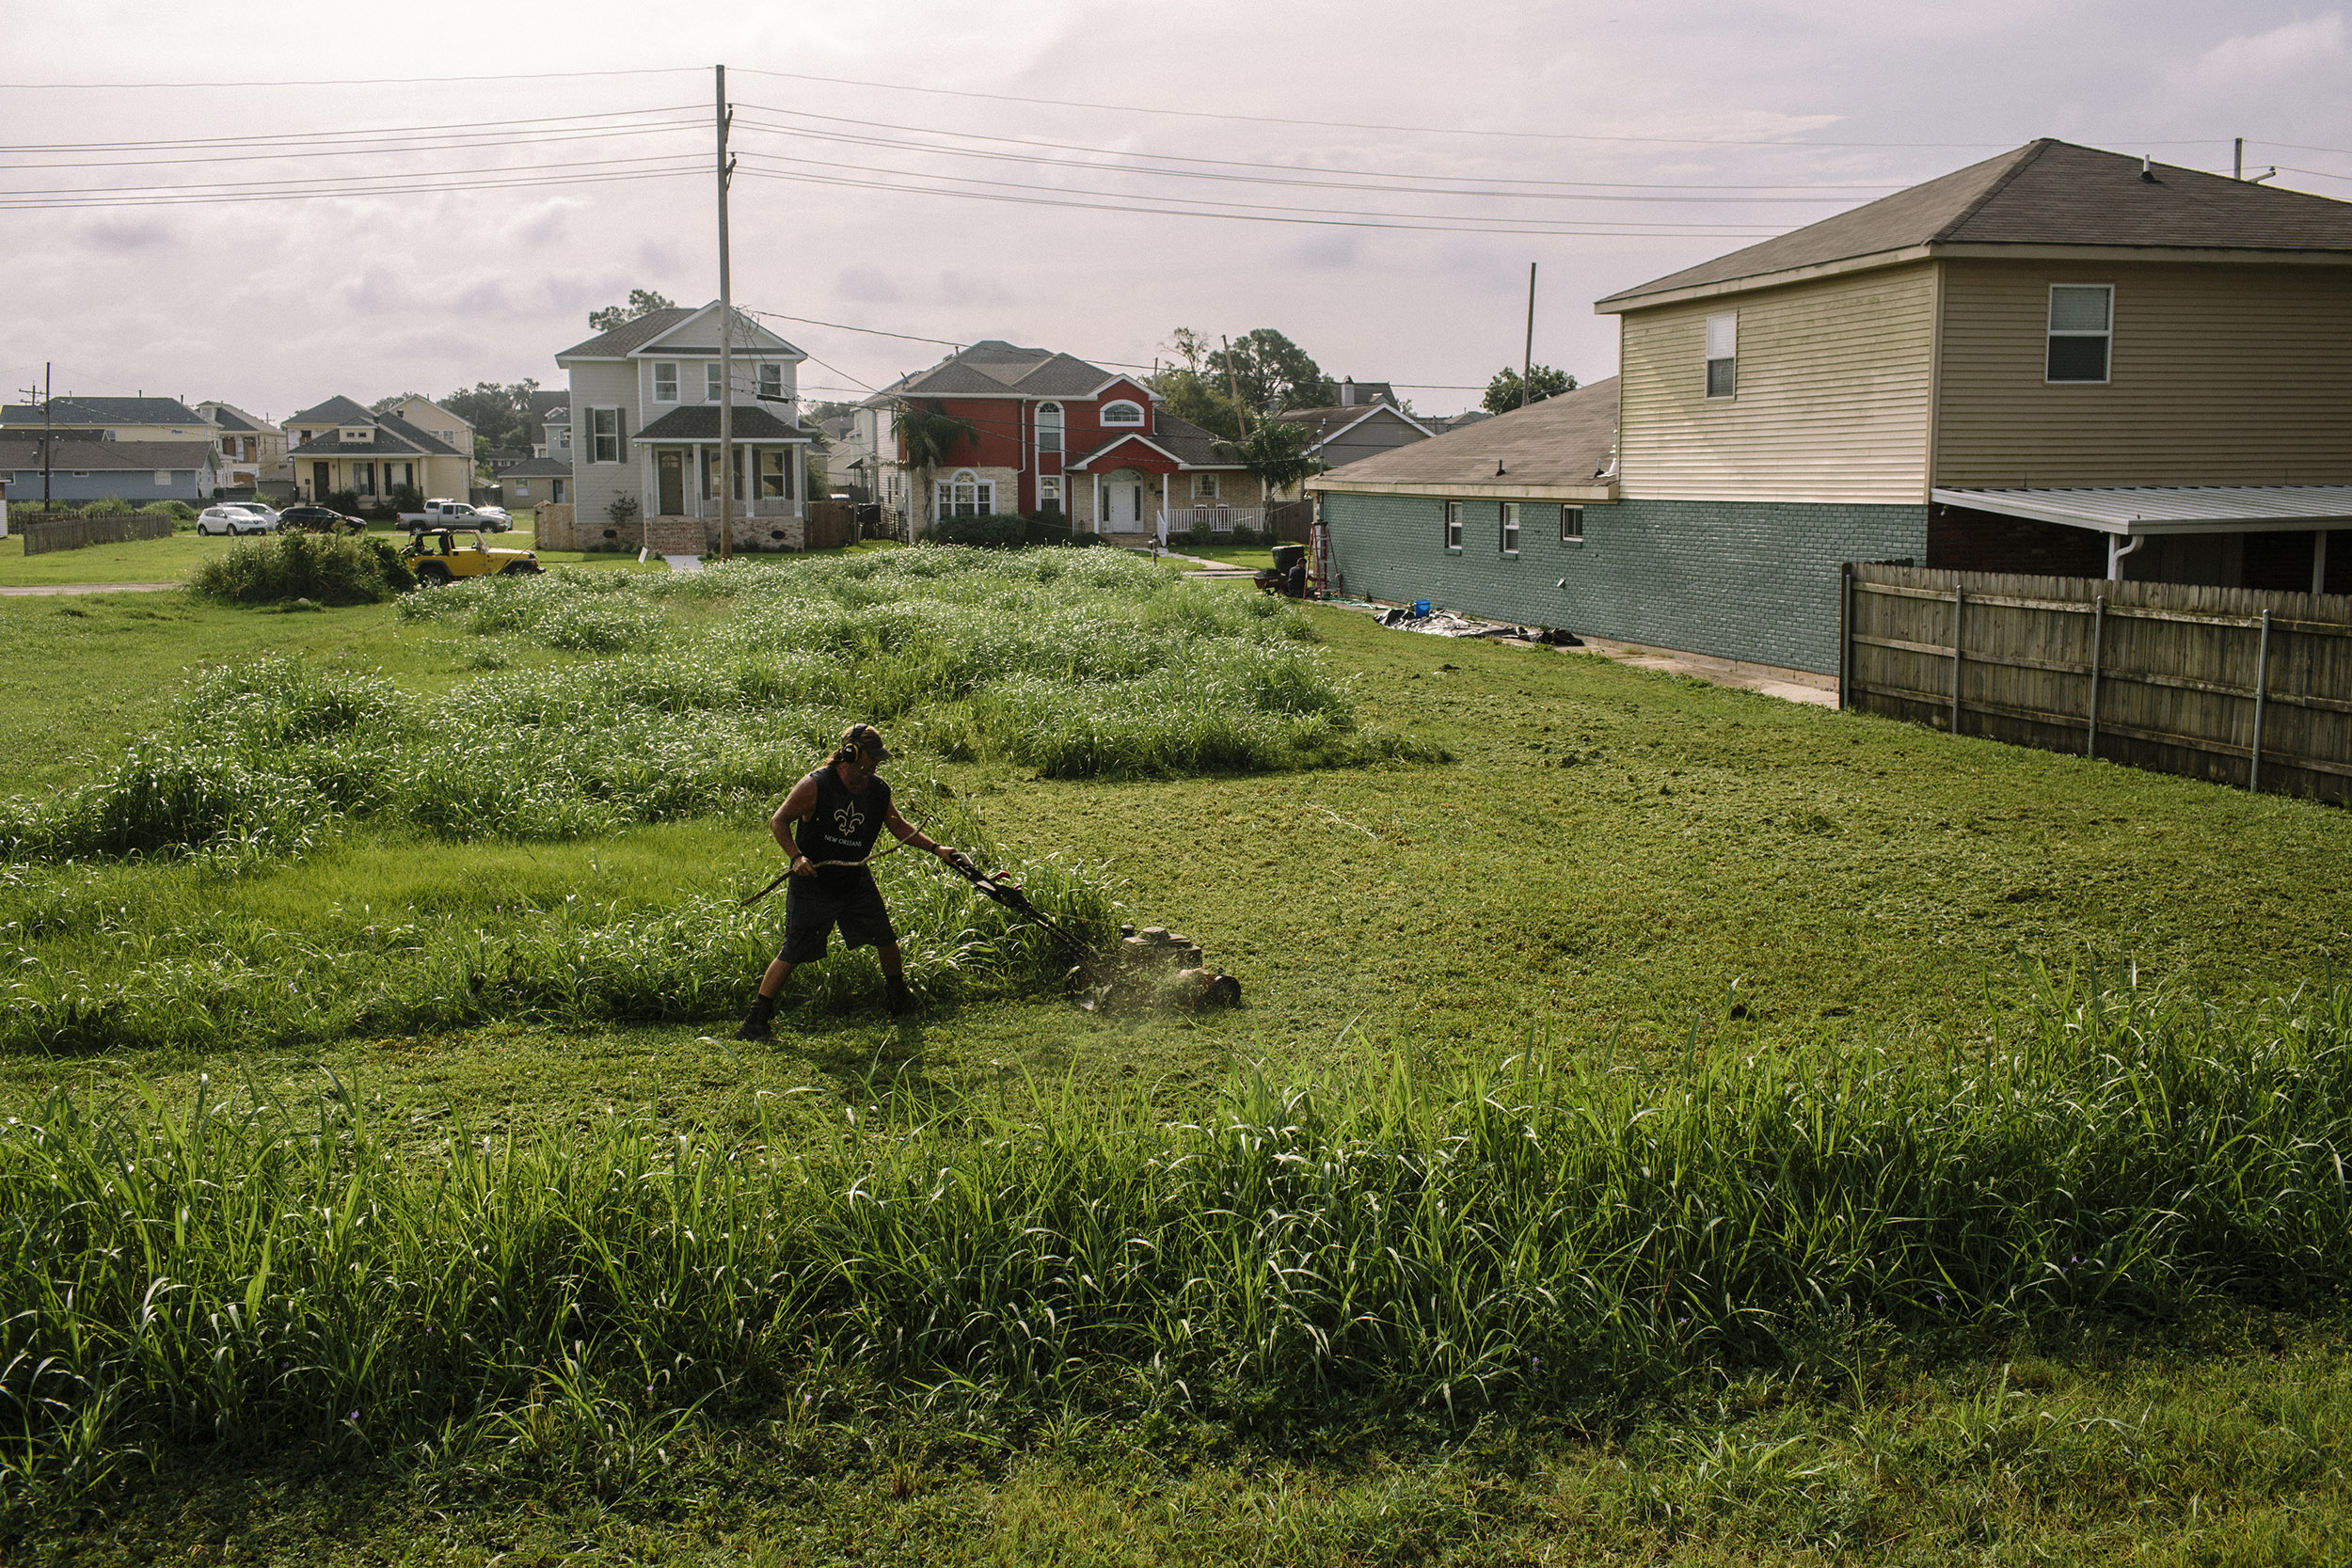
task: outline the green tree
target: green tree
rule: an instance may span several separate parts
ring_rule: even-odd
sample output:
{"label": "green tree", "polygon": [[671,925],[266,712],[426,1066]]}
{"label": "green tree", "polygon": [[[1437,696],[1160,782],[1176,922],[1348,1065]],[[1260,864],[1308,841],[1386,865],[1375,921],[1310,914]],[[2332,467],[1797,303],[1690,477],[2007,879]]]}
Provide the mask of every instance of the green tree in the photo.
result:
{"label": "green tree", "polygon": [[1489,383],[1481,404],[1490,414],[1501,414],[1519,407],[1524,403],[1542,399],[1576,388],[1578,383],[1574,377],[1554,368],[1538,364],[1530,368],[1526,378],[1533,393],[1532,398],[1522,389],[1520,371],[1506,366]]}
{"label": "green tree", "polygon": [[1150,379],[1152,389],[1160,395],[1164,411],[1226,438],[1238,438],[1242,429],[1237,410],[1222,383],[1191,369],[1168,368]]}
{"label": "green tree", "polygon": [[932,493],[934,471],[951,463],[960,445],[977,439],[978,430],[974,420],[949,415],[941,401],[931,399],[927,405],[901,404],[895,418],[901,460],[913,470],[914,486],[909,509],[909,532]]}
{"label": "green tree", "polygon": [[675,308],[675,303],[657,292],[634,288],[629,293],[627,305],[608,307],[589,313],[588,323],[592,331],[601,333],[659,309]]}
{"label": "green tree", "polygon": [[1288,408],[1330,405],[1338,401],[1337,386],[1304,350],[1278,330],[1260,327],[1215,352],[1203,353],[1201,364],[1210,383],[1237,385],[1240,401],[1250,412],[1253,421]]}
{"label": "green tree", "polygon": [[1248,437],[1241,440],[1219,440],[1213,445],[1219,455],[1240,464],[1263,482],[1269,492],[1284,491],[1324,469],[1324,464],[1305,451],[1311,436],[1308,425],[1266,420],[1253,425]]}
{"label": "green tree", "polygon": [[476,432],[478,455],[486,456],[488,451],[529,451],[532,397],[540,388],[535,380],[529,379],[507,386],[486,381],[434,400],[438,405],[467,421]]}

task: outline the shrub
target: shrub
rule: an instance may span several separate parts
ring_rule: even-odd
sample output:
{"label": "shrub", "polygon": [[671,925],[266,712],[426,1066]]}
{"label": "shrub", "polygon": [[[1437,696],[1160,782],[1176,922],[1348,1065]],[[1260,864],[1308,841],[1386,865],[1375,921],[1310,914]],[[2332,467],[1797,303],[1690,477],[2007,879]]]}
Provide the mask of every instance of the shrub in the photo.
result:
{"label": "shrub", "polygon": [[84,509],[84,515],[92,517],[128,515],[133,514],[134,509],[128,501],[119,497],[110,495],[91,503]]}
{"label": "shrub", "polygon": [[1026,534],[1028,544],[1040,546],[1069,546],[1073,539],[1073,531],[1066,517],[1057,511],[1039,514],[1028,519]]}
{"label": "shrub", "polygon": [[1263,542],[1260,531],[1244,526],[1237,525],[1231,530],[1228,538],[1229,543],[1235,546],[1255,546]]}
{"label": "shrub", "polygon": [[421,511],[425,498],[416,485],[405,483],[392,486],[388,499],[389,509],[395,513],[415,513]]}
{"label": "shrub", "polygon": [[361,501],[357,490],[346,489],[329,492],[319,503],[334,511],[345,514],[357,514],[360,509]]}
{"label": "shrub", "polygon": [[1016,515],[983,515],[945,518],[938,523],[934,536],[941,544],[989,546],[1018,546],[1028,542],[1030,522]]}
{"label": "shrub", "polygon": [[249,605],[277,604],[298,598],[337,606],[382,602],[416,585],[415,578],[389,541],[362,536],[336,536],[296,531],[244,543],[202,563],[190,580],[190,588],[199,594],[226,602]]}
{"label": "shrub", "polygon": [[1194,523],[1184,533],[1185,540],[1194,545],[1205,546],[1213,543],[1216,537],[1213,528],[1206,521]]}

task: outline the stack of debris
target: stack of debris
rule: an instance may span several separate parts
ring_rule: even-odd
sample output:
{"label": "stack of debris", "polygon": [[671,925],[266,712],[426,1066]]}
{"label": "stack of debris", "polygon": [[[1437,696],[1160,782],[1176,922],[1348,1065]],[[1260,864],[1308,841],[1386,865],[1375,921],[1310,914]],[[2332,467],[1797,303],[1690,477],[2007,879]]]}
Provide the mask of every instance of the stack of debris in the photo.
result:
{"label": "stack of debris", "polygon": [[1481,639],[1511,639],[1559,646],[1583,646],[1581,640],[1565,630],[1482,621],[1442,610],[1424,610],[1427,601],[1418,601],[1412,606],[1399,606],[1385,610],[1376,618],[1380,626],[1445,637]]}
{"label": "stack of debris", "polygon": [[1093,1012],[1154,1007],[1190,1010],[1240,1005],[1241,987],[1237,978],[1205,967],[1201,947],[1184,935],[1172,933],[1165,927],[1120,927],[1120,942],[1092,973],[1073,972],[1081,1007]]}

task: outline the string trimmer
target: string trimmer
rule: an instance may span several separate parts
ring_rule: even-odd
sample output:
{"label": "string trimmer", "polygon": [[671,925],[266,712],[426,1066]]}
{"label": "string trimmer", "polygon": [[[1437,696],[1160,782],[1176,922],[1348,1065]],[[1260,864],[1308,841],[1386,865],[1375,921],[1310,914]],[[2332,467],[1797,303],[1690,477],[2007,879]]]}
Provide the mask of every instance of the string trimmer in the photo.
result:
{"label": "string trimmer", "polygon": [[[1091,966],[1099,955],[1091,948],[1035,905],[1007,873],[988,874],[967,856],[960,851],[943,863],[974,885],[975,890],[1015,914],[1044,928],[1084,965]],[[739,907],[750,907],[781,887],[791,874],[790,865],[757,891],[739,900]],[[899,847],[895,843],[857,861],[811,862],[813,869],[864,865]]]}

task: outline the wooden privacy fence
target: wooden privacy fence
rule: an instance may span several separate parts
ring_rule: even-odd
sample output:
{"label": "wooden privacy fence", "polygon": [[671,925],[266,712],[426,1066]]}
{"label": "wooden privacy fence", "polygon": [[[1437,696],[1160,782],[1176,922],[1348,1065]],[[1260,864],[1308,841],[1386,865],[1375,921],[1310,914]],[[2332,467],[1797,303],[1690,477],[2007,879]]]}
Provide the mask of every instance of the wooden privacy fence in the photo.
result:
{"label": "wooden privacy fence", "polygon": [[1275,540],[1279,542],[1307,544],[1313,516],[1314,501],[1310,498],[1293,501],[1276,503],[1265,508],[1265,531]]}
{"label": "wooden privacy fence", "polygon": [[837,548],[852,543],[857,536],[856,518],[857,508],[853,503],[830,501],[809,502],[806,512],[803,547],[809,549]]}
{"label": "wooden privacy fence", "polygon": [[1841,705],[2008,741],[2259,789],[2352,800],[2352,597],[2083,578],[1971,573],[1859,563],[1843,568]]}
{"label": "wooden privacy fence", "polygon": [[56,551],[75,549],[96,545],[168,537],[175,528],[172,517],[135,515],[126,516],[91,517],[48,521],[28,521],[23,524],[24,552],[27,556]]}

